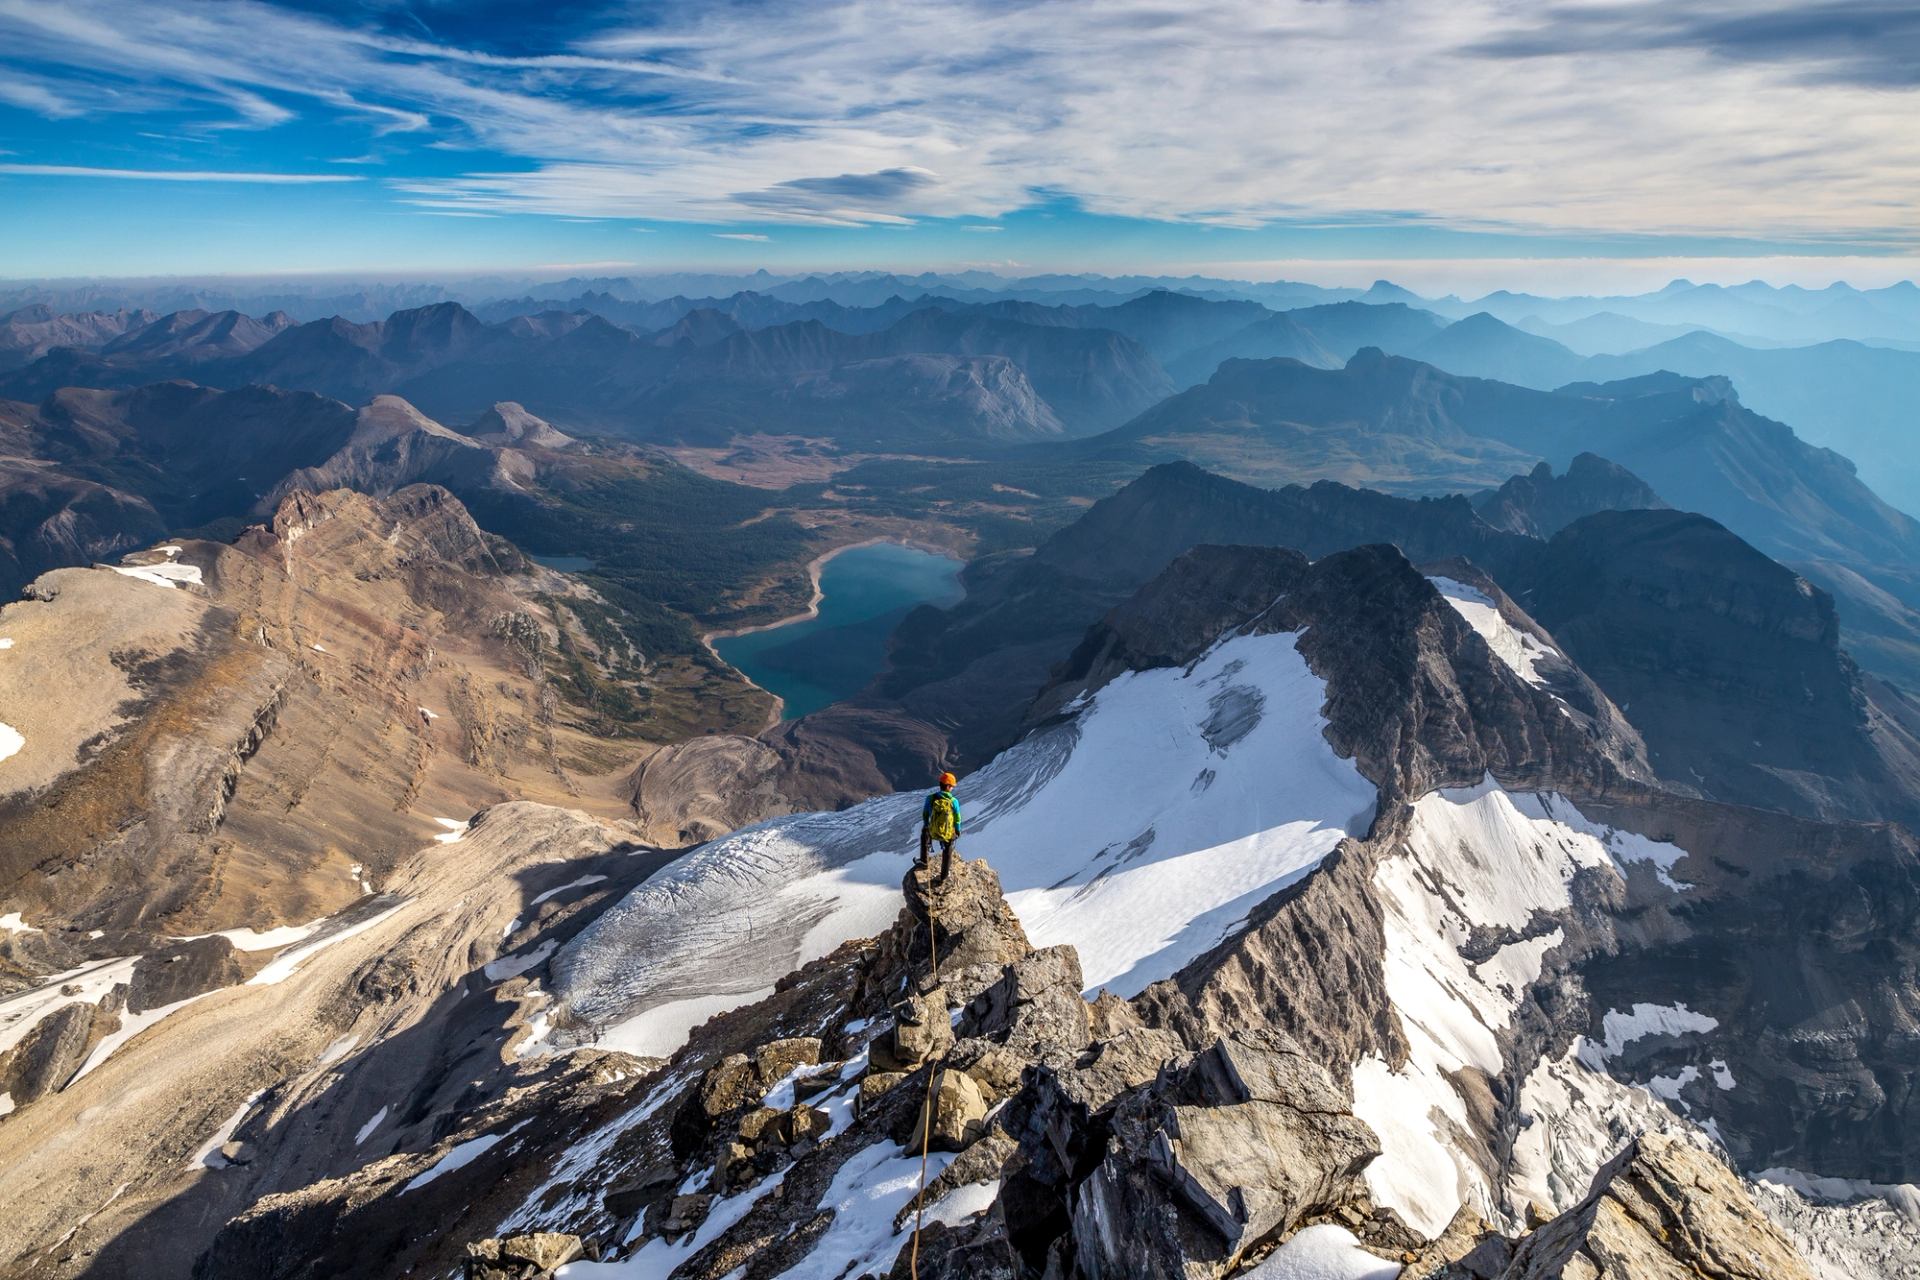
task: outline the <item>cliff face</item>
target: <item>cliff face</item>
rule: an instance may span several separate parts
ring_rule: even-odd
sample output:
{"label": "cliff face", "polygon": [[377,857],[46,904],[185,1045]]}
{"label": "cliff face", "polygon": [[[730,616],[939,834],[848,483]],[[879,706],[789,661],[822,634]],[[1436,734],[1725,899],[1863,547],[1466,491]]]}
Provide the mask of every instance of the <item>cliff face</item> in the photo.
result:
{"label": "cliff face", "polygon": [[1516,585],[1528,607],[1645,734],[1655,769],[1674,784],[1726,800],[1824,817],[1914,822],[1920,815],[1920,739],[1876,700],[1851,658],[1839,648],[1839,627],[1831,597],[1704,517],[1675,512],[1601,512],[1559,532]]}

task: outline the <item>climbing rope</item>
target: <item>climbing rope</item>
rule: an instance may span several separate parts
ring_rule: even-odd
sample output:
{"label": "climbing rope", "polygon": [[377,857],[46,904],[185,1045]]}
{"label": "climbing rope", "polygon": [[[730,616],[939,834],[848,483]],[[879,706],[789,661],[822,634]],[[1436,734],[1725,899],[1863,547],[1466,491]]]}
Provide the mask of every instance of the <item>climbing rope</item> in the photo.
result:
{"label": "climbing rope", "polygon": [[[919,1176],[919,1188],[916,1194],[914,1227],[910,1250],[910,1280],[918,1280],[918,1257],[925,1204],[931,1125],[937,1099],[938,1083],[944,1067],[944,1054],[930,1064],[926,1097],[923,1107],[922,1149]],[[935,990],[939,989],[937,942],[936,888],[929,876],[927,897],[931,975]],[[939,1015],[947,1017],[943,996]]]}

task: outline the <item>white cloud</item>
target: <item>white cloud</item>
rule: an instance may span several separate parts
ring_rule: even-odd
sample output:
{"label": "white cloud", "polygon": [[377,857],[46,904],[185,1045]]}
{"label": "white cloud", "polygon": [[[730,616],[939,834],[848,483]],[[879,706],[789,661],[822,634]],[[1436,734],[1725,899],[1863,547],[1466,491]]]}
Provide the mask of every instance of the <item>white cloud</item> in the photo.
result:
{"label": "white cloud", "polygon": [[358,175],[194,170],[153,170],[19,163],[0,164],[0,174],[146,180],[176,182],[269,184],[305,184],[355,182],[363,180]]}
{"label": "white cloud", "polygon": [[768,242],[771,238],[766,234],[746,233],[714,232],[713,237],[730,240],[754,242]]}
{"label": "white cloud", "polygon": [[[993,219],[1047,197],[1071,198],[1094,213],[1242,228],[1281,220],[1312,225],[1400,224],[1547,233],[1653,233],[1909,246],[1920,238],[1920,95],[1912,88],[1796,63],[1789,48],[1731,57],[1718,28],[1675,27],[1657,39],[1583,38],[1579,19],[1502,0],[1214,0],[1002,5],[983,0],[832,0],[756,7],[670,2],[643,26],[580,32],[570,47],[539,56],[509,56],[387,36],[264,5],[0,2],[0,62],[80,69],[41,109],[108,111],[161,94],[227,111],[236,127],[271,127],[302,102],[365,117],[378,133],[441,135],[417,145],[494,151],[515,161],[462,175],[397,183],[398,196],[426,207],[702,222],[900,225],[927,217]],[[1740,16],[1793,13],[1786,0],[1755,0]]]}

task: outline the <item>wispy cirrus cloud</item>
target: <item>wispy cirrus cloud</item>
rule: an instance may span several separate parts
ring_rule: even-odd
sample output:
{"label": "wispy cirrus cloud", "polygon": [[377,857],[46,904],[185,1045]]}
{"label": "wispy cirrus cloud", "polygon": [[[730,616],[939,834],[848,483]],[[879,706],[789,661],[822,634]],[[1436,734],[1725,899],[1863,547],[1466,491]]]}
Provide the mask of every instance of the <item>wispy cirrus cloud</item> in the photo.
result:
{"label": "wispy cirrus cloud", "polygon": [[[360,122],[386,146],[427,148],[442,161],[391,184],[396,198],[424,209],[755,225],[896,226],[927,218],[992,219],[1051,200],[1099,215],[1233,228],[1403,226],[1547,234],[1725,236],[1884,246],[1920,241],[1920,18],[1887,0],[1712,0],[1681,7],[1640,0],[1527,9],[1499,0],[1198,0],[1174,10],[1157,0],[1032,4],[979,0],[826,0],[748,5],[670,0],[637,8],[554,11],[534,35],[467,20],[456,38],[430,36],[450,11],[423,9],[402,35],[360,13],[338,19],[263,4],[0,0],[0,59],[49,100],[29,110],[108,113],[162,99],[234,128],[272,131],[297,115]],[[445,155],[481,154],[465,171],[446,173]]]}
{"label": "wispy cirrus cloud", "polygon": [[770,237],[766,234],[733,232],[715,232],[711,235],[717,238],[729,240],[764,243],[769,241]]}
{"label": "wispy cirrus cloud", "polygon": [[113,168],[25,163],[0,163],[0,175],[65,177],[174,182],[288,185],[345,183],[363,181],[359,175],[244,171],[164,170]]}

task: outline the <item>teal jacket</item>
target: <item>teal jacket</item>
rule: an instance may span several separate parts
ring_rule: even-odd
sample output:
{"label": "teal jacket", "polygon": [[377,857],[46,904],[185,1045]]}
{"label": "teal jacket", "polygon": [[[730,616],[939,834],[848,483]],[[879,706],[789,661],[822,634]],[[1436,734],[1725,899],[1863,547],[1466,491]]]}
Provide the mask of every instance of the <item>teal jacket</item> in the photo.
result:
{"label": "teal jacket", "polygon": [[944,789],[940,789],[929,794],[923,804],[922,817],[923,825],[930,821],[934,798],[944,793],[952,803],[956,837],[962,831],[962,817],[960,805],[953,793]]}

